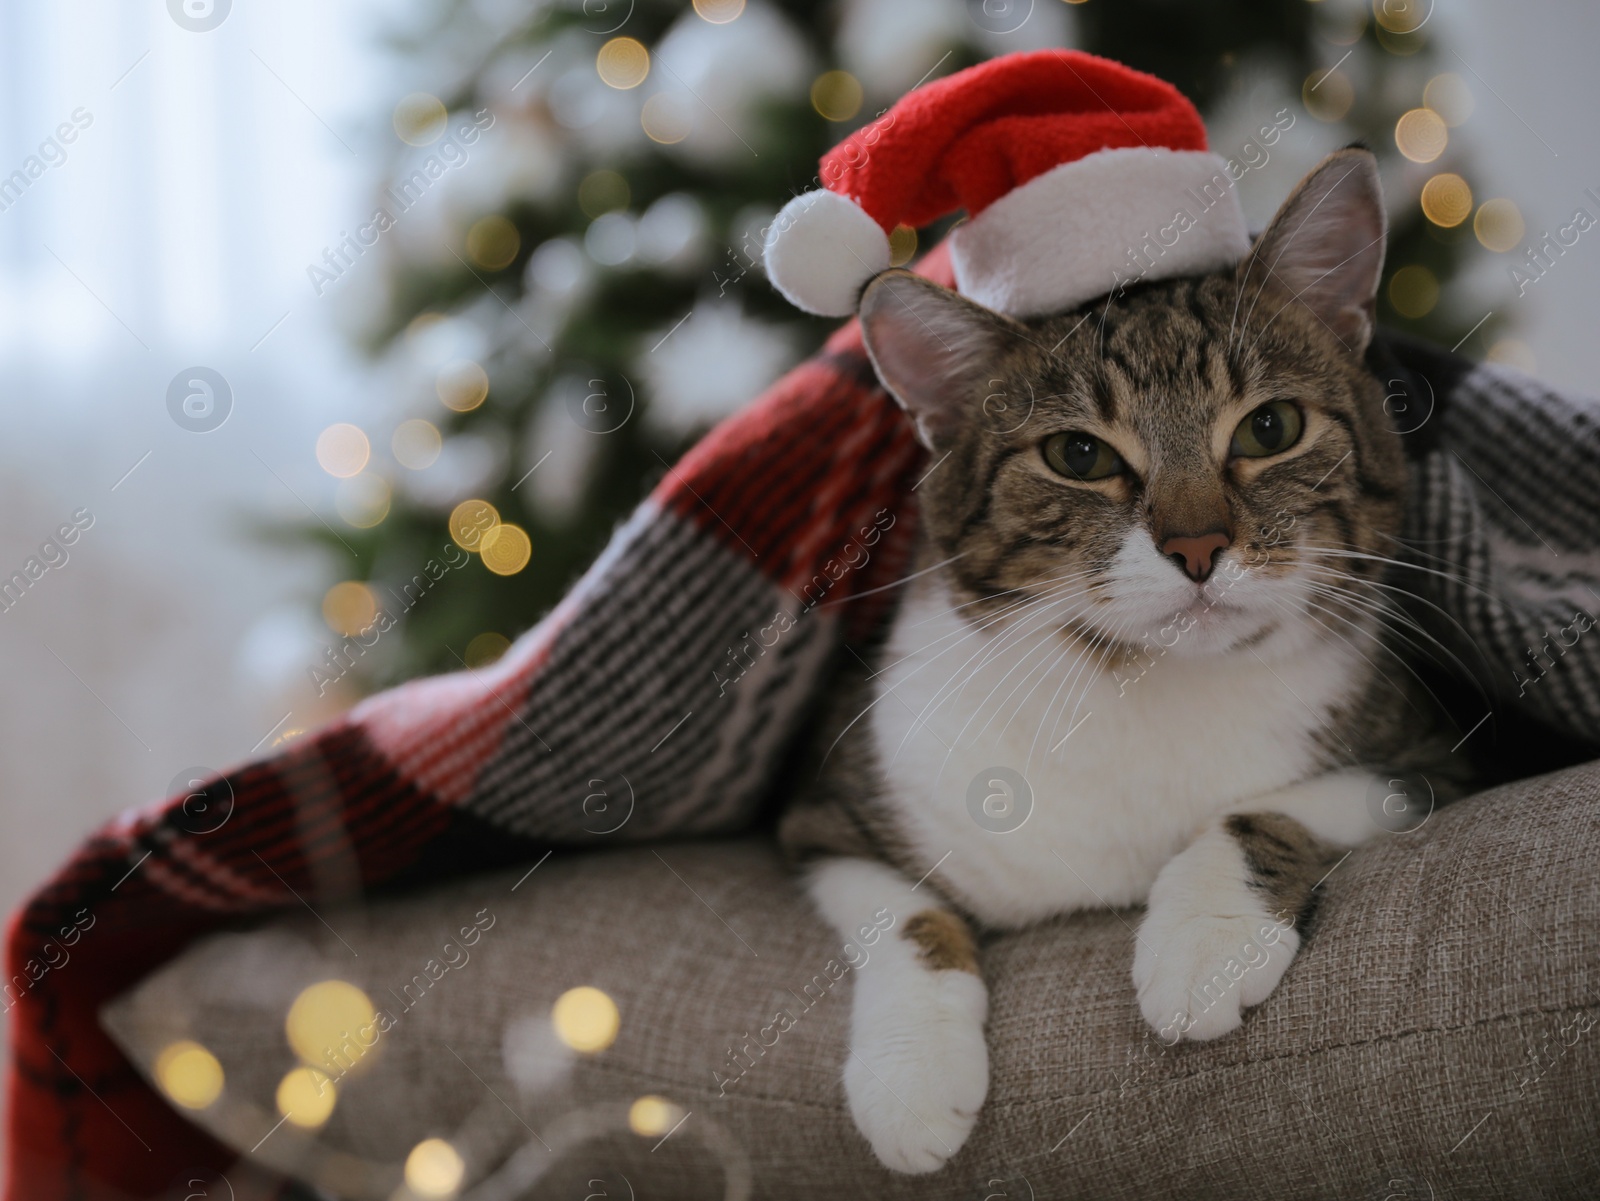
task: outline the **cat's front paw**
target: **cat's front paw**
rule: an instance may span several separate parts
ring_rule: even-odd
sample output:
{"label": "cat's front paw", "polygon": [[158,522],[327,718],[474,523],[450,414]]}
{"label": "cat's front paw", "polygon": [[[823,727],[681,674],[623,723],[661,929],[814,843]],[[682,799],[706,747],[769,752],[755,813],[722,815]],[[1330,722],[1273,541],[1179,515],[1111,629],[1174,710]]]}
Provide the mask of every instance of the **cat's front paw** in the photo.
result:
{"label": "cat's front paw", "polygon": [[1281,980],[1299,945],[1299,936],[1287,922],[1278,921],[1254,904],[1250,912],[1227,915],[1184,912],[1153,904],[1140,929],[1134,954],[1133,977],[1143,1017],[1169,1046],[1181,1039],[1210,1040],[1232,1032],[1242,1024],[1242,1011],[1265,1000]]}
{"label": "cat's front paw", "polygon": [[876,982],[863,982],[873,995],[860,998],[854,1020],[853,1044],[845,1065],[844,1086],[854,1122],[884,1166],[902,1173],[928,1173],[940,1169],[964,1143],[976,1120],[988,1087],[988,1058],[983,1029],[988,999],[979,977],[964,971],[929,972],[917,967],[916,975],[901,978],[896,989],[872,988]]}

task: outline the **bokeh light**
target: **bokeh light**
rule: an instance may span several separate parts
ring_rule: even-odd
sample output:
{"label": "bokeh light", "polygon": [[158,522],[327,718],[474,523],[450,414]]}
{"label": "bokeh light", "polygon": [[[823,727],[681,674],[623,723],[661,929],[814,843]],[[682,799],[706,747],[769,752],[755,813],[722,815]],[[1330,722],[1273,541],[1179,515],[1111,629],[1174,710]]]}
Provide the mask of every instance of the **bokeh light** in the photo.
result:
{"label": "bokeh light", "polygon": [[1414,162],[1427,163],[1435,161],[1444,151],[1448,143],[1448,128],[1438,113],[1428,108],[1417,108],[1408,111],[1399,118],[1395,128],[1395,144],[1404,156]]}
{"label": "bokeh light", "polygon": [[1425,24],[1432,12],[1434,0],[1372,0],[1373,15],[1380,28],[1394,34],[1409,34],[1415,32]]}
{"label": "bokeh light", "polygon": [[464,661],[469,668],[475,669],[491,665],[500,659],[511,646],[510,640],[500,633],[490,631],[479,634],[469,641],[465,650]]}
{"label": "bokeh light", "polygon": [[458,412],[468,412],[480,406],[488,396],[489,380],[486,371],[477,363],[470,360],[461,360],[446,365],[439,373],[436,379],[436,393],[443,404],[448,408]]}
{"label": "bokeh light", "polygon": [[438,458],[442,448],[442,440],[439,430],[429,421],[419,418],[406,420],[396,427],[391,440],[391,450],[397,462],[411,470],[422,470],[432,465]]}
{"label": "bokeh light", "polygon": [[335,508],[346,523],[357,529],[368,529],[380,524],[388,515],[391,505],[392,491],[388,482],[380,476],[366,473],[341,481],[335,493]]}
{"label": "bokeh light", "polygon": [[1409,265],[1399,269],[1390,280],[1388,295],[1392,305],[1402,316],[1413,319],[1423,317],[1436,306],[1440,293],[1440,286],[1434,273],[1425,266]]}
{"label": "bokeh light", "polygon": [[395,107],[392,120],[394,131],[404,142],[416,146],[426,146],[438,140],[444,132],[448,116],[445,106],[437,97],[429,93],[417,92],[406,96]]}
{"label": "bokeh light", "polygon": [[1302,99],[1305,106],[1314,118],[1326,122],[1334,122],[1342,119],[1349,113],[1354,101],[1354,87],[1348,76],[1338,70],[1319,69],[1307,76],[1302,85]]}
{"label": "bokeh light", "polygon": [[606,213],[627,208],[630,202],[631,190],[625,177],[615,170],[601,169],[587,174],[579,184],[577,195],[579,206],[584,215],[592,220]]}
{"label": "bokeh light", "polygon": [[330,630],[336,634],[347,637],[354,636],[371,625],[377,614],[377,602],[369,586],[361,581],[350,580],[337,583],[328,589],[323,599],[321,609],[325,622]]}
{"label": "bokeh light", "polygon": [[647,136],[657,143],[670,145],[683,141],[693,129],[693,98],[684,93],[663,91],[649,97],[641,108],[641,124]]}
{"label": "bokeh light", "polygon": [[890,235],[890,265],[898,268],[908,263],[915,254],[918,246],[918,236],[915,228],[902,224],[896,226]]}
{"label": "bokeh light", "polygon": [[701,18],[713,24],[725,24],[737,18],[744,10],[746,0],[693,0],[693,8]]}
{"label": "bokeh light", "polygon": [[337,1100],[336,1087],[326,1074],[313,1068],[301,1066],[289,1071],[279,1083],[275,1096],[278,1112],[292,1124],[305,1129],[315,1129],[324,1124],[332,1114]]}
{"label": "bokeh light", "polygon": [[514,261],[520,248],[520,233],[511,221],[499,214],[491,214],[476,221],[469,229],[466,239],[467,256],[478,266],[491,271],[501,270]]}
{"label": "bokeh light", "polygon": [[458,1191],[465,1176],[465,1165],[460,1155],[450,1143],[440,1138],[428,1138],[417,1144],[407,1156],[404,1168],[405,1183],[411,1192],[422,1198],[449,1198]]}
{"label": "bokeh light", "polygon": [[285,1021],[285,1034],[290,1047],[304,1064],[341,1072],[345,1065],[357,1066],[377,1049],[376,1012],[370,999],[360,988],[344,980],[330,979],[313,984],[301,991],[289,1008]]}
{"label": "bokeh light", "polygon": [[848,121],[859,112],[865,94],[861,84],[851,73],[841,70],[831,70],[817,77],[810,89],[811,102],[816,111],[827,120],[835,122]]}
{"label": "bokeh light", "polygon": [[158,1084],[173,1102],[187,1109],[203,1109],[213,1103],[221,1093],[224,1085],[224,1072],[218,1059],[203,1046],[190,1040],[180,1040],[165,1047],[156,1058],[153,1069]]}
{"label": "bokeh light", "polygon": [[461,502],[454,507],[448,519],[448,527],[452,540],[465,550],[474,553],[479,551],[484,535],[500,523],[500,517],[494,506],[485,500],[473,498]]}
{"label": "bokeh light", "polygon": [[601,48],[597,56],[596,65],[599,76],[608,86],[621,90],[631,89],[643,83],[649,72],[650,60],[648,51],[642,43],[632,37],[623,36],[610,39]]}
{"label": "bokeh light", "polygon": [[645,1095],[635,1100],[629,1108],[628,1125],[634,1133],[643,1137],[661,1137],[671,1131],[685,1116],[681,1107],[659,1096]]}
{"label": "bokeh light", "polygon": [[1523,218],[1515,203],[1506,198],[1496,198],[1485,202],[1479,209],[1474,219],[1474,232],[1481,244],[1491,251],[1504,252],[1515,248],[1522,240],[1525,230]]}
{"label": "bokeh light", "polygon": [[1489,349],[1486,357],[1490,361],[1506,365],[1531,374],[1536,370],[1536,361],[1531,346],[1522,340],[1511,338],[1504,338],[1496,341]]}
{"label": "bokeh light", "polygon": [[580,986],[563,993],[552,1008],[551,1021],[558,1038],[575,1051],[593,1053],[606,1049],[615,1041],[620,1025],[620,1016],[616,1005],[605,992],[590,986]]}
{"label": "bokeh light", "polygon": [[1425,87],[1423,95],[1424,105],[1437,113],[1447,126],[1454,127],[1461,125],[1470,117],[1475,107],[1475,100],[1462,77],[1452,73],[1445,73],[1434,77]]}
{"label": "bokeh light", "polygon": [[329,474],[338,478],[348,478],[360,474],[370,459],[370,444],[366,435],[359,427],[348,423],[336,423],[323,430],[316,441],[316,455],[319,465]]}
{"label": "bokeh light", "polygon": [[508,576],[520,572],[531,560],[531,540],[525,530],[516,525],[504,523],[493,527],[482,536],[481,555],[484,566],[497,575]]}
{"label": "bokeh light", "polygon": [[1431,178],[1424,186],[1421,193],[1421,203],[1424,214],[1430,221],[1441,227],[1452,228],[1461,224],[1473,212],[1473,196],[1470,186],[1462,176],[1451,173],[1442,173]]}

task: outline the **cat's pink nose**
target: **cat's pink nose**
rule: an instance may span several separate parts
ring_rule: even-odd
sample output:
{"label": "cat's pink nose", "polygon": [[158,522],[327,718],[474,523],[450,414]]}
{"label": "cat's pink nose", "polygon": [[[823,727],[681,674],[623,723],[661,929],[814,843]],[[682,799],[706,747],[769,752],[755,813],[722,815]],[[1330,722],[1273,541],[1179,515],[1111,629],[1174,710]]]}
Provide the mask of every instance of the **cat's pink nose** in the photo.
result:
{"label": "cat's pink nose", "polygon": [[1216,553],[1228,547],[1231,541],[1226,533],[1218,531],[1195,536],[1177,536],[1169,538],[1162,545],[1162,553],[1173,559],[1192,580],[1203,583],[1212,572]]}

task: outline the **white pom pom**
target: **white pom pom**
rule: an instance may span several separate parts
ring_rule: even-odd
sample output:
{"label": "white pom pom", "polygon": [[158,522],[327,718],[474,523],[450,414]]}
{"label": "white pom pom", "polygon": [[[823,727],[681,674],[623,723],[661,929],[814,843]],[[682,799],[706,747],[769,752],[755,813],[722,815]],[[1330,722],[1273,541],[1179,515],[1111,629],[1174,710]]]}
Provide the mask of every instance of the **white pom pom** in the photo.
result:
{"label": "white pom pom", "polygon": [[843,317],[853,315],[865,283],[890,266],[890,245],[887,235],[865,211],[847,198],[828,190],[814,190],[795,197],[780,211],[769,230],[764,253],[766,274],[775,287],[798,308],[822,316]]}

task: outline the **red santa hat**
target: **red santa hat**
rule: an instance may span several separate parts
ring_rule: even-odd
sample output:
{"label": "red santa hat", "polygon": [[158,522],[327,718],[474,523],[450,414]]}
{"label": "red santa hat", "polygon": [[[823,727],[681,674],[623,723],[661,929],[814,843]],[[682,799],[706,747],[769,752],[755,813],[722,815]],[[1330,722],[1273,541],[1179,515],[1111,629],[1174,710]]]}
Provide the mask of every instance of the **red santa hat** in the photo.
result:
{"label": "red santa hat", "polygon": [[1248,230],[1224,160],[1208,152],[1204,126],[1194,106],[1169,84],[1111,61],[1076,51],[1047,50],[1000,57],[914,90],[878,119],[849,136],[821,160],[822,189],[801,193],[783,208],[767,233],[765,263],[769,279],[795,306],[824,316],[850,316],[867,281],[890,265],[889,233],[900,223],[917,228],[963,208],[969,217],[948,238],[958,291],[993,309],[1023,318],[1069,309],[1135,278],[1167,278],[1216,270],[1239,261],[1248,250]]}

